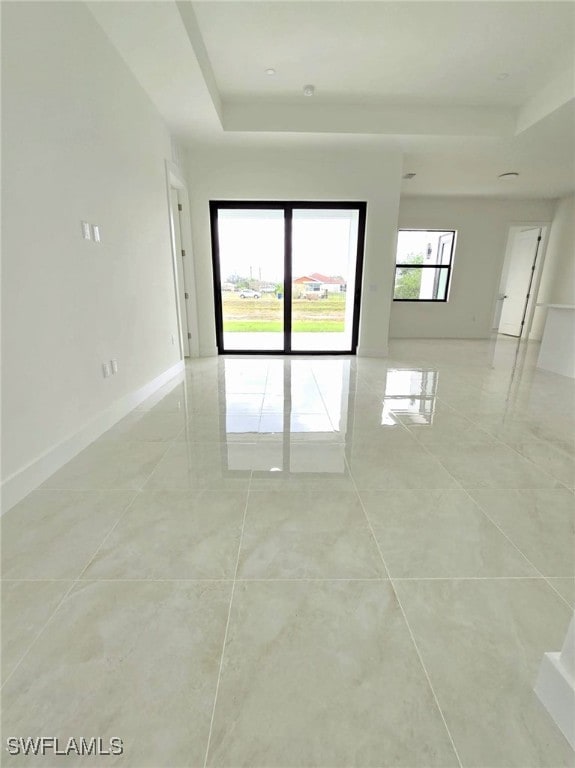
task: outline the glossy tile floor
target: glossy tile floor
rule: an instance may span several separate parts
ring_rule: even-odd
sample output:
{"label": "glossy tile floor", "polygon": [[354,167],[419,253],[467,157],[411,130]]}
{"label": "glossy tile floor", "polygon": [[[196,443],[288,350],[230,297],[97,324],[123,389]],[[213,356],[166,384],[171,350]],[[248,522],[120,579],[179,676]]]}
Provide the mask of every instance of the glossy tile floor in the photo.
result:
{"label": "glossy tile floor", "polygon": [[[120,737],[125,754],[85,760],[90,765],[170,768],[212,766],[274,768],[357,766],[517,768],[574,766],[575,756],[532,692],[542,654],[561,648],[575,600],[574,477],[575,435],[572,381],[534,369],[537,347],[501,339],[496,342],[394,341],[387,360],[344,358],[225,358],[191,361],[182,380],[172,382],[68,464],[3,518],[3,736]],[[3,765],[76,765],[73,758],[5,756]]]}

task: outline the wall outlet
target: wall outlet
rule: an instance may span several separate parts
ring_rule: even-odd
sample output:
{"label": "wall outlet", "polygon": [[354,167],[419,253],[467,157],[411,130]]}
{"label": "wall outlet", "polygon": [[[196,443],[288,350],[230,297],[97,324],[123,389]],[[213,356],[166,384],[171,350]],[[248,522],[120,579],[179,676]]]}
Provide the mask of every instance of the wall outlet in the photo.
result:
{"label": "wall outlet", "polygon": [[103,376],[104,378],[108,378],[111,374],[111,371],[110,364],[106,362],[102,364],[102,368]]}
{"label": "wall outlet", "polygon": [[175,337],[172,333],[171,338],[171,344],[174,345],[175,345]]}
{"label": "wall outlet", "polygon": [[118,371],[118,363],[116,359],[114,359],[110,361],[110,365],[112,373],[112,374],[116,374]]}
{"label": "wall outlet", "polygon": [[91,240],[91,228],[89,223],[85,221],[81,221],[81,226],[83,239],[87,240]]}

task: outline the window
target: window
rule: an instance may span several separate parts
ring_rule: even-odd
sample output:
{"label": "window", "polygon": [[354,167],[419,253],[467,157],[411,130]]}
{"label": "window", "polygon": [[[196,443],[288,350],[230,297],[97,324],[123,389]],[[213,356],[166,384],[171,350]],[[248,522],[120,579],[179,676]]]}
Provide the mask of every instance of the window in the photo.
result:
{"label": "window", "polygon": [[443,230],[402,230],[398,234],[394,294],[394,301],[447,301],[448,297],[456,232]]}
{"label": "window", "polygon": [[295,353],[355,354],[358,341],[366,208],[366,202],[310,201],[210,201],[214,289],[218,349],[220,353],[272,352]]}

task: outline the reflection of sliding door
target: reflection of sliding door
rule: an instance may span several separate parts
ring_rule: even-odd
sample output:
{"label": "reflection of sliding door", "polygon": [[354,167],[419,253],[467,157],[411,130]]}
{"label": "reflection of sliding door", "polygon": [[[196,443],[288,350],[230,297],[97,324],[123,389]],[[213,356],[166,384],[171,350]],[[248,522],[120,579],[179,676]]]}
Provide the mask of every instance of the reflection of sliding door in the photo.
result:
{"label": "reflection of sliding door", "polygon": [[217,339],[219,352],[314,352],[355,353],[358,337],[361,279],[366,208],[365,203],[210,202],[211,216]]}
{"label": "reflection of sliding door", "polygon": [[242,358],[229,358],[223,361],[224,379],[218,393],[220,414],[225,416],[221,422],[220,442],[224,464],[229,477],[243,479],[246,469],[252,469],[254,480],[264,479],[278,483],[301,480],[309,484],[326,477],[333,480],[346,475],[345,444],[350,435],[354,409],[355,382],[350,360],[345,358],[294,359],[274,357],[246,363]]}

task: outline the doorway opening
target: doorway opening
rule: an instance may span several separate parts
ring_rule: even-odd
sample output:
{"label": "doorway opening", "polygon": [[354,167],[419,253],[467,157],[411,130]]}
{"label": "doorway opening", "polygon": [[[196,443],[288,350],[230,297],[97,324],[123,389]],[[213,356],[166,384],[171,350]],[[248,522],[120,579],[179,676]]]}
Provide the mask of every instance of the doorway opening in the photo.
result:
{"label": "doorway opening", "polygon": [[357,349],[366,210],[366,203],[328,202],[268,202],[210,201],[217,344],[219,353],[285,353],[354,354]]}
{"label": "doorway opening", "polygon": [[528,333],[535,303],[542,260],[542,243],[545,228],[541,226],[514,226],[510,228],[507,248],[500,285],[500,289],[494,321],[494,328],[501,334],[518,338],[525,337]]}

